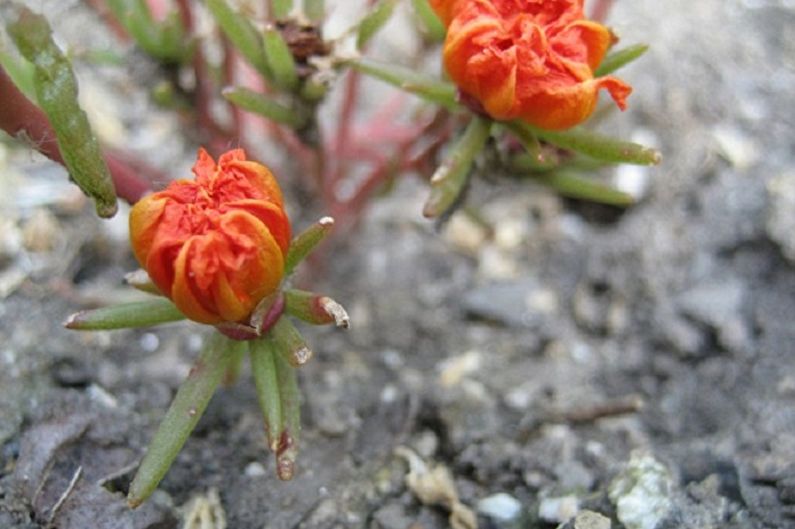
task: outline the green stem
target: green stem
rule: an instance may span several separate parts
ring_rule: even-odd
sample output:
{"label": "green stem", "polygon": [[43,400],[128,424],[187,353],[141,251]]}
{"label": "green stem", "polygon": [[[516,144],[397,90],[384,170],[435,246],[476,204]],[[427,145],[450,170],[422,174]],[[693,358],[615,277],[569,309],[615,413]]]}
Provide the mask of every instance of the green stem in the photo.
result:
{"label": "green stem", "polygon": [[229,363],[223,377],[222,384],[225,386],[231,386],[238,380],[242,367],[243,360],[249,349],[247,340],[230,340],[229,349],[230,358]]}

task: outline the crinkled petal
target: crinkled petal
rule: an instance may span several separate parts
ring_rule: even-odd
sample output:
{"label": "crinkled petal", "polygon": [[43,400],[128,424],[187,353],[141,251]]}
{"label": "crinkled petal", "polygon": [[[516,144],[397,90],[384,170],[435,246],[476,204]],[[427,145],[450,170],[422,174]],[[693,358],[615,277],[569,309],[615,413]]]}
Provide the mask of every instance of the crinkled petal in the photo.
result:
{"label": "crinkled petal", "polygon": [[216,169],[216,165],[214,160],[204,148],[199,148],[197,155],[197,159],[191,171],[194,173],[197,182],[202,183],[210,180],[213,176]]}
{"label": "crinkled petal", "polygon": [[245,321],[261,300],[279,288],[284,272],[284,256],[290,243],[290,224],[284,210],[282,194],[275,179],[268,169],[255,162],[247,161],[243,150],[236,149],[221,156],[217,165],[202,148],[194,168],[196,181],[173,181],[166,189],[139,202],[131,214],[131,240],[137,257],[161,292],[168,296],[188,318],[204,323],[218,323],[224,321]]}
{"label": "crinkled petal", "polygon": [[532,125],[551,130],[563,130],[574,126],[582,122],[592,114],[596,106],[599,88],[606,88],[622,110],[625,108],[625,100],[632,88],[614,77],[604,77],[567,86],[561,86],[545,90],[523,100],[519,117]]}
{"label": "crinkled petal", "polygon": [[262,222],[267,228],[281,250],[283,254],[287,253],[291,239],[291,230],[288,218],[284,210],[270,203],[261,200],[245,199],[228,203],[229,208],[238,209],[250,213]]}
{"label": "crinkled petal", "polygon": [[247,312],[251,312],[260,300],[277,289],[281,282],[283,276],[284,262],[284,254],[266,225],[249,213],[244,211],[233,211],[223,217],[220,227],[221,232],[232,241],[238,241],[245,240],[245,248],[239,247],[234,249],[245,256],[245,261],[234,274],[228,273],[227,277],[231,287],[234,292],[240,293],[240,298],[248,301]]}
{"label": "crinkled petal", "polygon": [[606,89],[622,110],[626,107],[626,98],[632,90],[627,84],[613,77],[594,79],[593,72],[602,61],[614,38],[606,26],[584,19],[583,0],[461,0],[457,2],[435,2],[434,7],[441,16],[447,17],[449,26],[444,48],[444,64],[449,75],[465,95],[476,100],[491,117],[500,120],[519,118],[539,127],[554,129],[565,129],[582,122],[592,114],[596,104],[599,90]]}
{"label": "crinkled petal", "polygon": [[280,187],[272,173],[263,165],[252,161],[242,160],[234,160],[224,166],[224,170],[239,174],[248,181],[252,188],[258,192],[260,196],[255,198],[263,198],[275,204],[282,209],[283,205],[283,197]]}
{"label": "crinkled petal", "polygon": [[131,244],[136,258],[141,266],[145,267],[147,262],[148,256],[153,244],[158,228],[160,220],[166,205],[166,200],[156,194],[150,194],[137,202],[130,212],[129,221],[129,225]]}
{"label": "crinkled petal", "polygon": [[221,316],[208,310],[199,299],[196,294],[190,267],[188,265],[190,255],[197,237],[193,237],[182,246],[175,262],[175,275],[170,297],[180,311],[190,319],[201,323],[214,324],[224,321]]}

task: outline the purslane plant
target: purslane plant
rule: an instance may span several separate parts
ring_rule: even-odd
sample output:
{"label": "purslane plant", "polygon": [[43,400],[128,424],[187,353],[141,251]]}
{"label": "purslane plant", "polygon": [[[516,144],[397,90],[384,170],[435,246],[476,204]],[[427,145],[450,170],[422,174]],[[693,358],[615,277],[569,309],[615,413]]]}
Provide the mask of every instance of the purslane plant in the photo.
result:
{"label": "purslane plant", "polygon": [[[422,211],[427,218],[447,217],[460,202],[468,181],[480,171],[532,178],[564,195],[624,207],[634,203],[631,196],[586,177],[596,168],[617,163],[652,165],[660,162],[658,151],[596,133],[587,128],[602,90],[623,110],[632,87],[611,73],[645,53],[643,44],[612,51],[618,39],[605,25],[585,18],[583,0],[411,0],[425,39],[424,53],[441,54],[446,76],[431,76],[411,67],[365,58],[368,43],[388,21],[398,3],[394,0],[368,0],[368,11],[346,34],[356,51],[353,56],[323,37],[324,2],[320,0],[271,0],[266,17],[249,14],[227,0],[179,1],[162,21],[152,14],[167,5],[161,0],[89,0],[93,7],[110,7],[109,25],[161,64],[169,86],[152,94],[193,124],[202,138],[193,180],[176,180],[160,191],[151,183],[167,179],[126,154],[102,151],[77,101],[77,82],[66,55],[55,45],[47,19],[17,5],[0,6],[8,31],[23,57],[0,51],[0,99],[0,129],[29,141],[45,155],[66,166],[72,179],[94,200],[100,216],[114,213],[117,195],[134,205],[129,218],[132,250],[142,269],[128,276],[129,284],[153,295],[151,299],[74,314],[65,325],[76,330],[135,328],[188,319],[213,329],[190,375],[180,387],[141,464],[128,494],[129,505],[137,506],[154,491],[195,426],[219,383],[248,355],[279,478],[290,479],[294,472],[300,426],[300,398],[295,371],[313,355],[289,317],[312,324],[348,327],[348,317],[342,306],[327,296],[291,288],[289,277],[299,263],[328,235],[335,220],[327,216],[293,238],[279,185],[268,167],[246,158],[264,134],[291,155],[297,183],[311,190],[318,204],[349,231],[362,216],[367,202],[399,175],[414,173],[428,179],[431,191]],[[364,123],[356,122],[362,74],[378,79],[424,100],[410,124],[396,119],[410,108],[399,98],[387,102]],[[318,114],[332,84],[345,74],[337,122],[324,128]],[[218,25],[214,35],[198,35],[192,27],[200,4]],[[212,63],[204,47],[206,38],[221,46],[221,63]],[[260,118],[252,134],[246,114]],[[218,101],[226,104],[226,118],[217,116]],[[227,151],[230,143],[246,147]]]}
{"label": "purslane plant", "polygon": [[281,188],[267,167],[248,159],[240,148],[222,154],[217,163],[201,148],[194,169],[195,180],[175,180],[165,189],[147,196],[134,206],[130,215],[130,236],[132,248],[143,269],[132,276],[131,284],[163,298],[78,313],[67,320],[67,328],[78,330],[116,329],[165,323],[185,318],[212,326],[215,330],[185,382],[180,387],[145,456],[130,487],[128,502],[133,508],[143,502],[155,489],[201,416],[215,390],[227,372],[235,372],[242,357],[248,353],[265,422],[269,447],[275,452],[278,477],[292,479],[300,429],[300,400],[295,369],[309,362],[313,353],[287,316],[292,316],[313,324],[333,324],[346,328],[350,322],[344,308],[329,297],[286,287],[284,279],[328,233],[334,222],[327,217],[291,241],[290,224],[283,207]]}

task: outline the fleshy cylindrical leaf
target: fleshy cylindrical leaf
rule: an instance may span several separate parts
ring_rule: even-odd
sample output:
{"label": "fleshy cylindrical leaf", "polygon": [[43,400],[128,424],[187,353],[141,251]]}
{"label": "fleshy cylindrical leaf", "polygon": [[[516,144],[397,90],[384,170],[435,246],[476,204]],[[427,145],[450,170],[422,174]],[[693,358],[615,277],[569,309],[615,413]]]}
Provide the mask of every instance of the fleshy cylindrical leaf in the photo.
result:
{"label": "fleshy cylindrical leaf", "polygon": [[293,7],[293,0],[270,0],[271,12],[271,17],[278,19],[283,19],[287,17],[290,13]]}
{"label": "fleshy cylindrical leaf", "polygon": [[347,63],[353,68],[361,72],[381,80],[401,89],[416,95],[422,98],[450,109],[459,108],[456,99],[456,89],[454,85],[426,75],[419,73],[414,70],[393,64],[366,59],[359,59]]}
{"label": "fleshy cylindrical leaf", "polygon": [[247,17],[237,12],[224,0],[207,0],[206,4],[224,34],[246,60],[262,74],[269,78],[270,75],[262,41],[258,31],[251,23]]}
{"label": "fleshy cylindrical leaf", "polygon": [[[552,144],[562,148],[582,153],[596,159],[616,163],[626,163],[640,165],[658,165],[662,159],[661,154],[655,149],[631,142],[622,141],[596,133],[579,129],[575,129],[563,132],[557,132],[530,128],[538,137]],[[519,122],[518,127],[528,127],[530,126]]]}
{"label": "fleshy cylindrical leaf", "polygon": [[97,214],[102,217],[112,217],[117,211],[116,191],[109,170],[105,162],[98,142],[91,128],[85,113],[78,104],[78,84],[68,60],[53,41],[51,29],[46,19],[22,6],[15,6],[14,10],[16,17],[7,26],[8,32],[22,55],[34,65],[34,82],[37,99],[52,125],[62,157],[71,177],[83,191],[94,200]]}
{"label": "fleshy cylindrical leaf", "polygon": [[325,15],[325,4],[324,0],[303,0],[303,9],[304,13],[309,20],[316,23],[322,21]]}
{"label": "fleshy cylindrical leaf", "polygon": [[313,356],[313,352],[308,346],[298,330],[295,327],[287,318],[282,317],[272,328],[269,335],[277,344],[279,354],[293,367],[300,367],[306,364]]}
{"label": "fleshy cylindrical leaf", "polygon": [[[276,367],[280,398],[282,408],[283,428],[279,436],[279,440],[276,452],[277,474],[280,480],[291,480],[294,474],[301,428],[300,409],[301,398],[297,378],[297,370],[290,365],[281,354],[275,354],[274,358]],[[284,346],[277,341],[277,347]]]}
{"label": "fleshy cylindrical leaf", "polygon": [[265,30],[263,38],[264,47],[269,69],[277,86],[288,91],[293,91],[298,87],[299,83],[295,61],[291,52],[287,44],[279,31],[276,28],[272,27]]}
{"label": "fleshy cylindrical leaf", "polygon": [[548,173],[531,175],[534,180],[553,189],[562,196],[595,202],[607,205],[625,208],[632,205],[635,201],[632,196],[628,194],[591,179],[582,177],[567,171],[553,171]]}
{"label": "fleshy cylindrical leaf", "polygon": [[330,232],[334,224],[334,219],[330,217],[323,217],[292,240],[285,261],[285,275],[290,275],[298,264],[309,255],[316,246],[325,239]]}
{"label": "fleshy cylindrical leaf", "polygon": [[151,300],[127,303],[91,310],[81,311],[70,316],[64,324],[66,328],[74,330],[109,330],[129,328],[138,328],[178,321],[185,319],[185,315],[169,300],[162,298],[157,298]]}
{"label": "fleshy cylindrical leaf", "polygon": [[442,22],[430,6],[427,0],[412,0],[412,4],[417,17],[419,20],[425,33],[432,41],[439,42],[443,41],[446,33],[446,28]]}
{"label": "fleshy cylindrical leaf", "polygon": [[350,322],[348,314],[341,305],[329,297],[314,293],[295,289],[290,289],[285,292],[285,311],[289,314],[311,324],[317,325],[334,324],[339,327],[349,328]]}
{"label": "fleshy cylindrical leaf", "polygon": [[270,337],[265,337],[250,341],[250,357],[253,375],[260,407],[263,413],[269,447],[274,453],[278,450],[280,436],[284,429],[281,400],[276,369],[276,358],[278,354],[274,340]]}
{"label": "fleshy cylindrical leaf", "polygon": [[645,44],[638,44],[609,53],[600,64],[594,74],[595,76],[599,77],[607,75],[632,62],[643,55],[648,51],[649,46]]}
{"label": "fleshy cylindrical leaf", "polygon": [[359,25],[357,35],[357,49],[362,50],[370,40],[389,20],[394,10],[397,0],[380,0],[362,20]]}
{"label": "fleshy cylindrical leaf", "polygon": [[222,93],[223,97],[240,108],[247,111],[255,113],[268,119],[274,122],[283,124],[296,129],[301,127],[306,123],[306,119],[294,110],[277,102],[265,95],[243,87],[229,87],[224,89]]}
{"label": "fleshy cylindrical leaf", "polygon": [[147,450],[130,488],[127,499],[130,507],[134,508],[138,506],[150,496],[164,476],[202,415],[214,392],[221,381],[233,355],[228,353],[236,345],[216,332],[212,334],[200,357],[179,389]]}
{"label": "fleshy cylindrical leaf", "polygon": [[466,130],[434,174],[431,180],[431,193],[423,209],[423,215],[429,218],[435,218],[447,211],[455,202],[465,186],[470,169],[475,158],[482,150],[489,136],[492,122],[490,120],[477,117],[473,117]]}

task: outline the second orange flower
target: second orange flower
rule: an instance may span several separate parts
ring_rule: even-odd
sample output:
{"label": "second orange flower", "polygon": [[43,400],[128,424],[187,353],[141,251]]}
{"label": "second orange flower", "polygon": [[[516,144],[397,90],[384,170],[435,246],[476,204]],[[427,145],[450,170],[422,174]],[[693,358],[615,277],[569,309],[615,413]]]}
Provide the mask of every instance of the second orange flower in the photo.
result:
{"label": "second orange flower", "polygon": [[595,108],[600,89],[606,89],[620,108],[624,110],[631,87],[617,78],[610,76],[595,78],[594,73],[613,41],[613,36],[604,25],[585,19],[582,0],[430,0],[431,5],[448,28],[444,49],[444,63],[448,73],[464,95],[475,99],[492,118],[500,120],[520,119],[532,125],[552,130],[569,128],[582,122],[590,116]]}

